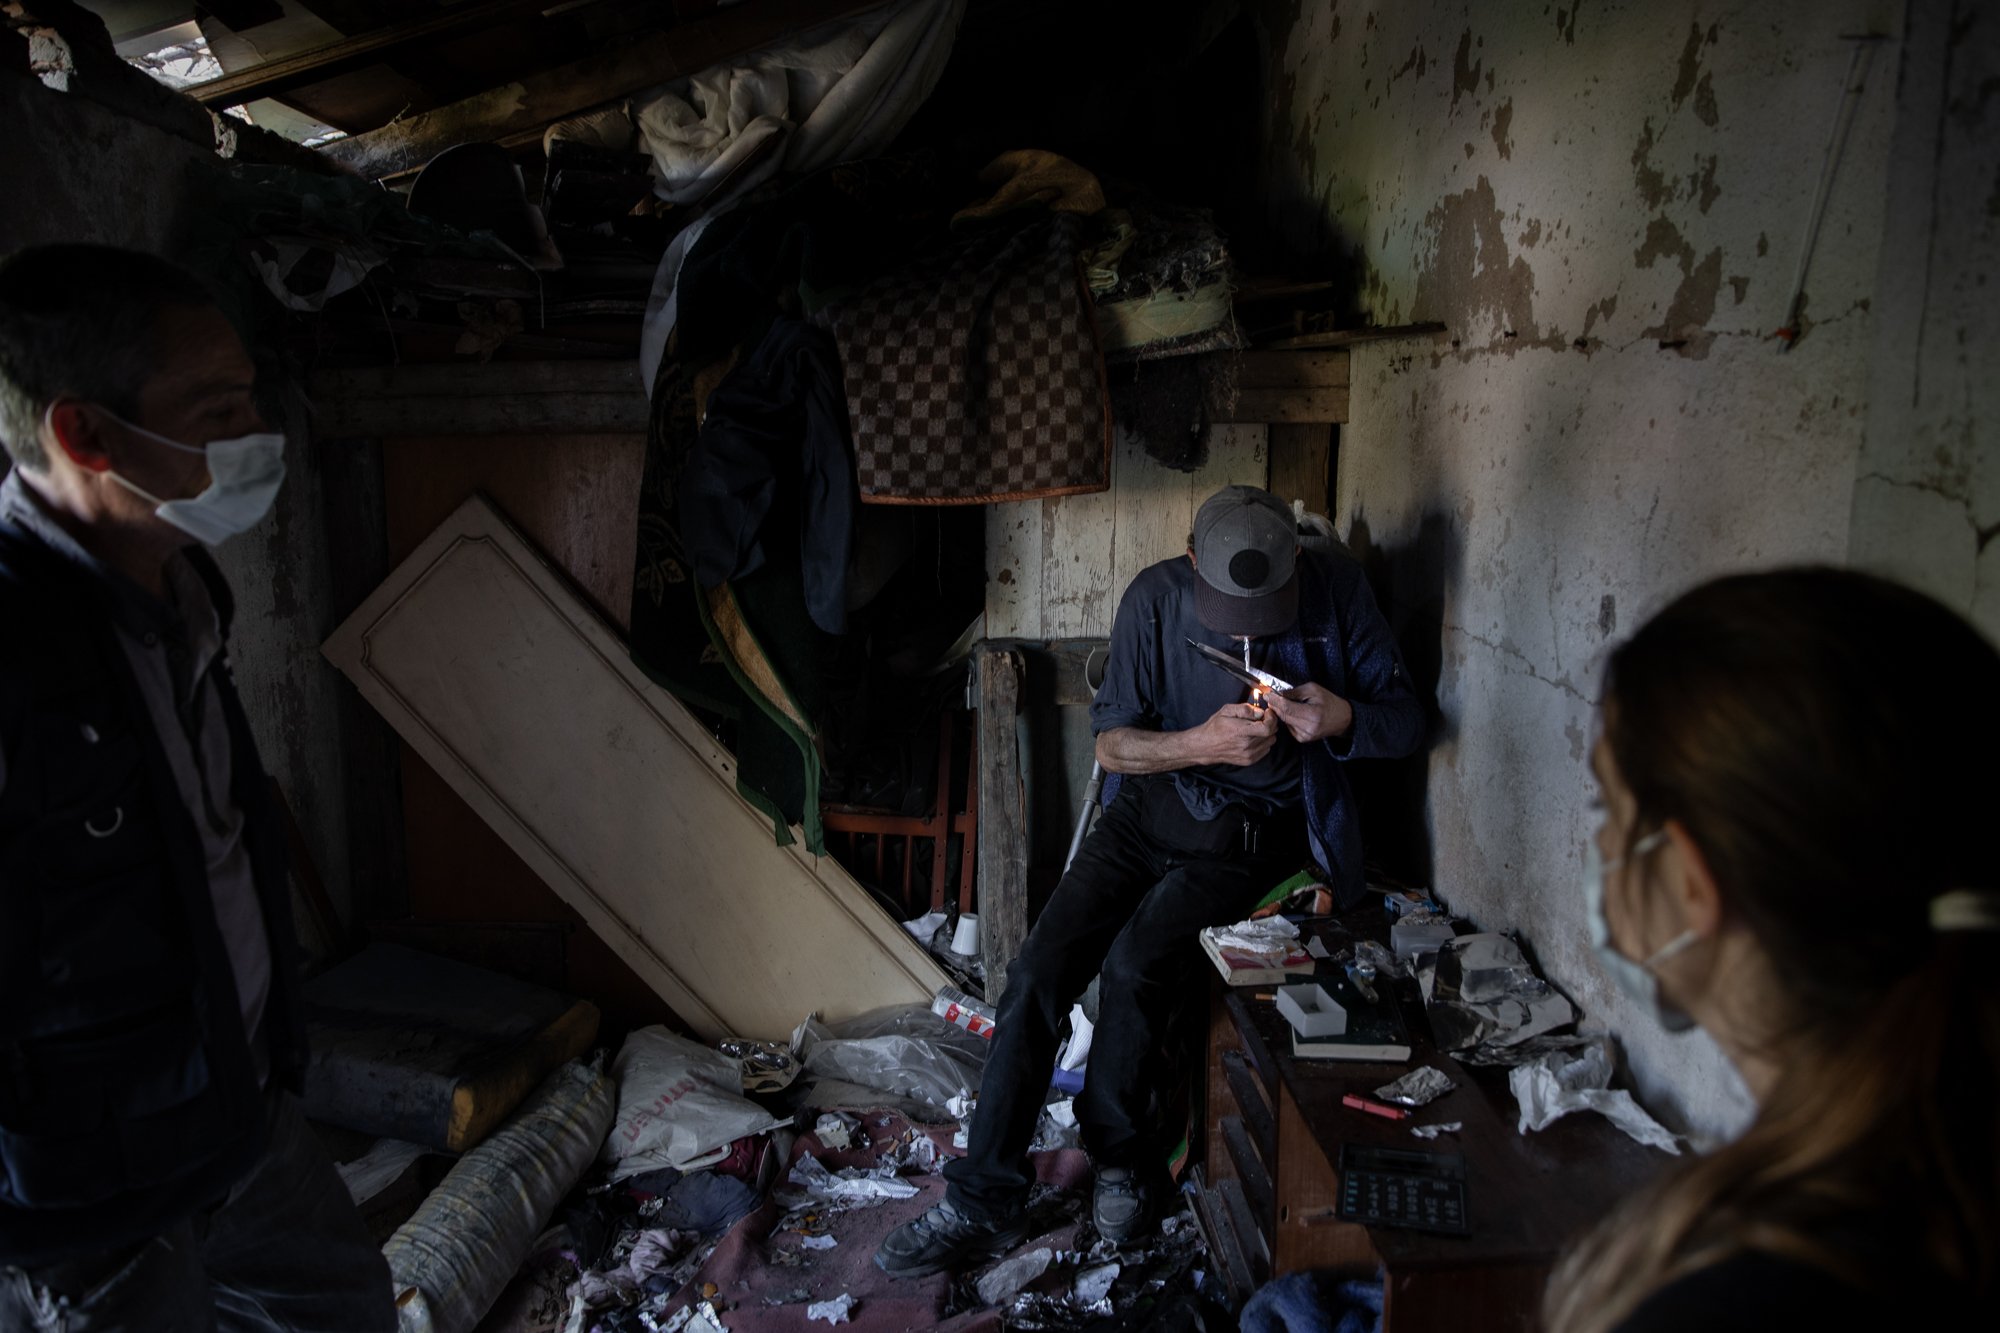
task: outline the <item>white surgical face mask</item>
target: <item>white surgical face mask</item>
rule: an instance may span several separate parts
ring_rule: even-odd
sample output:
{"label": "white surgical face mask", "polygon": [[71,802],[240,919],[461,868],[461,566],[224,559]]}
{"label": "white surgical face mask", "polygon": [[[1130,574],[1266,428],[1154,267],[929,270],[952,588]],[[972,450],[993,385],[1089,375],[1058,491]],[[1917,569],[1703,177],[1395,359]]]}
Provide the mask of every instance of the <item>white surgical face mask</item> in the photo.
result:
{"label": "white surgical face mask", "polygon": [[211,547],[254,527],[269,511],[285,476],[284,435],[272,431],[210,442],[201,447],[186,445],[106,412],[131,431],[179,451],[205,454],[211,484],[194,498],[161,500],[114,472],[107,473],[120,485],[154,504],[156,516]]}
{"label": "white surgical face mask", "polygon": [[1687,929],[1642,961],[1636,962],[1619,952],[1612,941],[1604,903],[1606,874],[1634,857],[1642,856],[1666,843],[1664,830],[1649,835],[1634,845],[1631,855],[1604,862],[1594,836],[1585,840],[1584,890],[1593,947],[1604,970],[1622,991],[1648,1013],[1660,1026],[1671,1032],[1683,1032],[1695,1025],[1691,1017],[1662,998],[1654,968],[1660,963],[1686,950],[1700,938],[1693,929]]}

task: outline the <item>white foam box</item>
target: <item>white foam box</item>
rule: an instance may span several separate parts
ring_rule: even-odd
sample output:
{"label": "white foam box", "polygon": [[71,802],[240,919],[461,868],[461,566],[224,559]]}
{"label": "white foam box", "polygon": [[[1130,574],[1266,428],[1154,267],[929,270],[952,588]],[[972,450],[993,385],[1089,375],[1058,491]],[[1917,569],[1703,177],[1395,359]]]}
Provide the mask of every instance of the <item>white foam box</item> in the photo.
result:
{"label": "white foam box", "polygon": [[1279,987],[1276,992],[1276,1004],[1278,1009],[1300,1036],[1314,1038],[1344,1035],[1347,1025],[1347,1012],[1320,986],[1313,983]]}

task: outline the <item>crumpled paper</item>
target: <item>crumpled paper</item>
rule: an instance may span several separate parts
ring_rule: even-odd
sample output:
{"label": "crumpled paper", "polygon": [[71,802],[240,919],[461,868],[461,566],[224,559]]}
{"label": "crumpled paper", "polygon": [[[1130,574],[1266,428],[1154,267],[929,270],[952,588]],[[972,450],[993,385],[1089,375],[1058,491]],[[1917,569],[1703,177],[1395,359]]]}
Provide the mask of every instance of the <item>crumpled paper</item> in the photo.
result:
{"label": "crumpled paper", "polygon": [[1411,1133],[1419,1139],[1432,1140],[1444,1134],[1455,1134],[1462,1130],[1463,1122],[1453,1121],[1413,1127]]}
{"label": "crumpled paper", "polygon": [[794,1164],[787,1182],[816,1200],[852,1205],[877,1203],[885,1200],[910,1198],[919,1192],[917,1186],[894,1175],[893,1168],[868,1171],[848,1166],[836,1174],[815,1158],[803,1156]]}
{"label": "crumpled paper", "polygon": [[692,1234],[670,1229],[651,1229],[640,1233],[622,1264],[599,1271],[584,1272],[578,1280],[587,1305],[597,1307],[621,1303],[644,1290],[647,1280],[657,1273],[670,1269],[675,1262],[684,1256],[699,1238]]}
{"label": "crumpled paper", "polygon": [[987,1305],[998,1305],[1007,1301],[1046,1272],[1053,1259],[1053,1249],[1040,1247],[1009,1259],[990,1270],[978,1280],[977,1289],[980,1300]]}
{"label": "crumpled paper", "polygon": [[1628,1091],[1609,1089],[1613,1066],[1608,1043],[1600,1039],[1578,1050],[1554,1050],[1509,1071],[1509,1085],[1520,1107],[1519,1130],[1522,1134],[1543,1129],[1565,1115],[1578,1110],[1595,1110],[1636,1141],[1676,1155],[1680,1152],[1677,1138],[1638,1106]]}
{"label": "crumpled paper", "polygon": [[1121,1270],[1121,1264],[1113,1262],[1084,1269],[1077,1274],[1073,1290],[1074,1299],[1081,1306],[1093,1306],[1106,1298]]}
{"label": "crumpled paper", "polygon": [[808,1304],[807,1315],[809,1321],[824,1320],[830,1324],[849,1322],[849,1316],[856,1303],[851,1294],[843,1293],[833,1299],[821,1302],[816,1302]]}
{"label": "crumpled paper", "polygon": [[1575,1021],[1575,1012],[1569,1001],[1535,973],[1515,941],[1501,934],[1481,933],[1456,938],[1439,950],[1426,1009],[1440,1049],[1454,1052],[1477,1046],[1510,1046]]}

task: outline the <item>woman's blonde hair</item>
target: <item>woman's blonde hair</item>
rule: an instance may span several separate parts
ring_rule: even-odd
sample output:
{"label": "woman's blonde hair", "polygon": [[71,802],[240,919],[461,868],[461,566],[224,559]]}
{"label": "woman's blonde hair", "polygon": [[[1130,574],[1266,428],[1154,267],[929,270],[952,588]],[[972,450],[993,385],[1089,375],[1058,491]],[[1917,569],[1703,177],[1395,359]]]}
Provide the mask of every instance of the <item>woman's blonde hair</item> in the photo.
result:
{"label": "woman's blonde hair", "polygon": [[1559,1333],[1612,1329],[1663,1285],[1732,1256],[1751,1250],[1819,1267],[1844,1284],[1884,1291],[1921,1273],[1960,1284],[1975,1298],[1992,1296],[2000,1231],[2000,1006],[1990,934],[1938,933],[1929,926],[1930,902],[1951,889],[1999,890],[2000,654],[1955,613],[1905,588],[1847,570],[1801,569],[1718,580],[1681,597],[1614,653],[1606,675],[1605,738],[1638,809],[1632,839],[1676,819],[1702,850],[1733,918],[1754,933],[1784,994],[1780,1075],[1747,1133],[1711,1156],[1688,1163],[1630,1201],[1560,1263],[1546,1295],[1544,1322]]}

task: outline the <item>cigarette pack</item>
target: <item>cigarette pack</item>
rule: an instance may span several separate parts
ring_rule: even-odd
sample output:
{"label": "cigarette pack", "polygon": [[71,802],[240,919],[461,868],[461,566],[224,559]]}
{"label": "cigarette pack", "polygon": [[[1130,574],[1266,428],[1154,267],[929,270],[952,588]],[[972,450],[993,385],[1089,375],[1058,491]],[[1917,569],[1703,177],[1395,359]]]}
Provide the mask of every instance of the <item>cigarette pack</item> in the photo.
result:
{"label": "cigarette pack", "polygon": [[934,1013],[980,1037],[990,1039],[994,1028],[995,1012],[992,1007],[967,995],[955,987],[943,986],[934,998],[931,1008]]}

